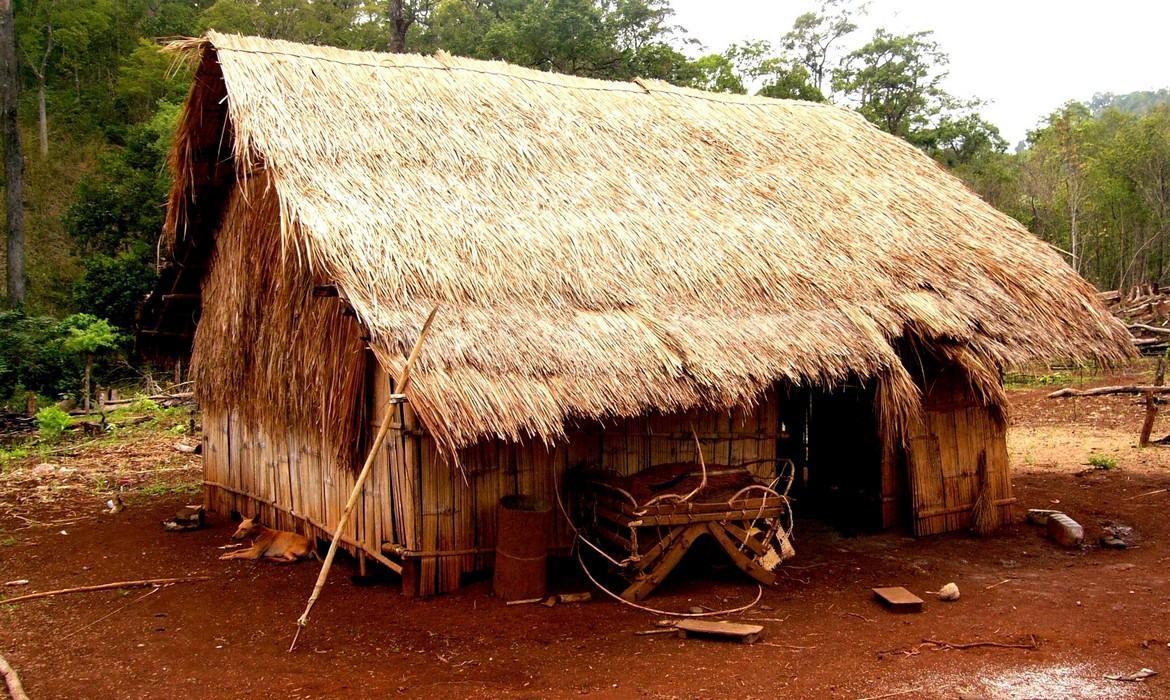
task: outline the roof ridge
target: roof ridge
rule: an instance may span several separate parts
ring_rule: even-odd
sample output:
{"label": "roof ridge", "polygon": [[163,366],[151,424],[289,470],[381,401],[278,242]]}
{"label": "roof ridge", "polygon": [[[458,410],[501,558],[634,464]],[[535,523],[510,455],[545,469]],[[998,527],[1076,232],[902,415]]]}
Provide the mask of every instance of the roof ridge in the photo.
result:
{"label": "roof ridge", "polygon": [[[720,93],[677,85],[662,80],[637,76],[629,80],[612,80],[548,71],[491,60],[452,55],[442,50],[443,58],[414,53],[397,54],[291,42],[240,35],[231,35],[208,31],[203,40],[217,51],[226,51],[256,55],[287,56],[344,65],[387,69],[455,71],[512,79],[559,88],[635,95],[640,94],[654,96],[664,91],[653,87],[663,86],[672,95],[724,104],[751,106],[820,109],[826,108],[841,112],[849,111],[835,104],[733,93]],[[321,52],[249,48],[221,44],[216,37],[226,37],[295,45],[317,50]],[[412,56],[435,61],[436,65],[417,63],[400,64],[386,61],[366,61],[328,56],[323,52],[337,52],[352,55]],[[493,70],[462,65],[465,61],[486,65],[498,62],[512,70]],[[554,76],[550,79],[542,79],[539,75]],[[622,90],[605,85],[623,86]]]}

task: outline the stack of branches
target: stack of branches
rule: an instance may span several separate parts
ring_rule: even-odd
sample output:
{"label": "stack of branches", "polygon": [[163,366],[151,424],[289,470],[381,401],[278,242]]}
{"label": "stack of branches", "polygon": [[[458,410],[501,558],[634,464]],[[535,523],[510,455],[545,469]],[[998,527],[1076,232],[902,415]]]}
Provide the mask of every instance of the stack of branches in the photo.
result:
{"label": "stack of branches", "polygon": [[1116,290],[1100,292],[1099,296],[1116,318],[1125,323],[1133,338],[1134,345],[1144,355],[1156,355],[1165,353],[1170,342],[1170,289],[1161,289],[1157,284],[1143,284],[1126,290]]}
{"label": "stack of branches", "polygon": [[21,413],[0,412],[0,443],[27,436],[36,430],[36,424],[34,418]]}

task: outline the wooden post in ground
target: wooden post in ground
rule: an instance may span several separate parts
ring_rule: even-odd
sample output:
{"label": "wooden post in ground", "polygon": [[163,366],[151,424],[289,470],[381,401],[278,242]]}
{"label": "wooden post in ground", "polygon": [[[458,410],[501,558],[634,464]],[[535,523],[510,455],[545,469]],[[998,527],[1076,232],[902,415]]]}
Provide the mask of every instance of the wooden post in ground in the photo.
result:
{"label": "wooden post in ground", "polygon": [[[1139,438],[1139,447],[1147,447],[1150,443],[1150,437],[1159,409],[1152,392],[1148,391],[1143,393],[1146,410],[1145,417]],[[1165,373],[1165,358],[1160,358],[1158,364],[1154,382],[1154,386],[1163,386]]]}

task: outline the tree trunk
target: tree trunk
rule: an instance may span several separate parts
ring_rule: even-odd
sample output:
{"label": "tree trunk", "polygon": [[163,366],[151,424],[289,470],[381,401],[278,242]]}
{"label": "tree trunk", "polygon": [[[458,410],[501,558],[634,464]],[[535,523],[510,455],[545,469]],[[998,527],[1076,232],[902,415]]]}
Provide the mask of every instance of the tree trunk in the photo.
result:
{"label": "tree trunk", "polygon": [[91,374],[93,362],[93,355],[87,353],[83,384],[83,391],[84,395],[83,402],[83,409],[88,414],[90,410],[90,392]]}
{"label": "tree trunk", "polygon": [[23,171],[23,158],[17,119],[17,90],[18,84],[16,42],[13,12],[11,0],[0,0],[0,61],[3,65],[0,69],[0,104],[2,108],[2,124],[6,182],[7,287],[8,304],[15,307],[23,305],[25,298],[24,252],[25,248],[22,187]]}
{"label": "tree trunk", "polygon": [[40,155],[47,158],[48,152],[47,117],[45,89],[44,79],[38,80],[38,130]]}
{"label": "tree trunk", "polygon": [[393,53],[404,53],[406,49],[406,36],[413,19],[409,17],[405,7],[405,0],[389,0],[389,16],[391,27],[391,32],[389,44],[389,50]]}

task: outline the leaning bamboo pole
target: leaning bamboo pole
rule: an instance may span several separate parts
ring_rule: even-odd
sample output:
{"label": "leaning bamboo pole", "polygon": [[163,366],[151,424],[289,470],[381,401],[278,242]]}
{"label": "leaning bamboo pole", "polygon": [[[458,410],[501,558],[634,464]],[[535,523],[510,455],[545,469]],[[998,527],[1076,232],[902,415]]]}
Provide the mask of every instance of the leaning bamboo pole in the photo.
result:
{"label": "leaning bamboo pole", "polygon": [[[293,651],[301,630],[307,625],[309,614],[325,584],[339,545],[344,529],[359,498],[366,479],[389,430],[393,413],[387,406],[378,431],[346,504],[340,516],[332,541],[313,590],[304,611],[297,621],[298,628],[288,651]],[[394,388],[397,395],[402,396],[409,381],[411,370],[417,359],[432,322],[439,309],[437,304],[425,320],[418,338],[402,370],[399,374]]]}

